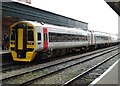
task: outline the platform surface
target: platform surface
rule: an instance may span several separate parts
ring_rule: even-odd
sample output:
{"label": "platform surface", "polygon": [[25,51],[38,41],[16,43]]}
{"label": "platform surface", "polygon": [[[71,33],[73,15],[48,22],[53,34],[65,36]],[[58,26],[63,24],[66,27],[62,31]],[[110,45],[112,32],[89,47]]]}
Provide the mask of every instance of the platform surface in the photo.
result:
{"label": "platform surface", "polygon": [[120,64],[120,59],[117,61],[108,69],[100,76],[92,82],[89,86],[98,86],[102,85],[100,86],[104,85],[109,86],[107,85],[113,86],[111,85],[116,86],[120,86],[120,72],[119,74],[120,70],[119,72],[120,66],[117,64]]}
{"label": "platform surface", "polygon": [[5,54],[10,53],[10,50],[0,50],[0,54]]}

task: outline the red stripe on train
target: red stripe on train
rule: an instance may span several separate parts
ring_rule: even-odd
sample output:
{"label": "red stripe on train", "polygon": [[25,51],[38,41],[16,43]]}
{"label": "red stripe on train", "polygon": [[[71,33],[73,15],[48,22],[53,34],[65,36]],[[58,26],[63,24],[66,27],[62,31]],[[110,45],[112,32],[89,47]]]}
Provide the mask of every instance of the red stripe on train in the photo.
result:
{"label": "red stripe on train", "polygon": [[48,39],[47,35],[48,37],[47,32],[47,28],[43,28],[44,40],[44,44],[43,51],[46,52],[48,48]]}

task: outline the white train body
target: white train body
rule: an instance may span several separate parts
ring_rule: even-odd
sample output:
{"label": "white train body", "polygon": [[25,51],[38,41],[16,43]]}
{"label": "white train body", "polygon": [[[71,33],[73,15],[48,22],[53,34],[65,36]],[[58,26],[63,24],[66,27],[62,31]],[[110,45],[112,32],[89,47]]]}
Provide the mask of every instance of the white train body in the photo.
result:
{"label": "white train body", "polygon": [[96,44],[104,44],[109,43],[109,34],[101,32],[94,32],[94,36],[96,41]]}
{"label": "white train body", "polygon": [[110,36],[110,43],[117,43],[118,41],[118,35],[113,34],[109,34]]}
{"label": "white train body", "polygon": [[[54,53],[53,50],[59,51],[59,53],[68,51],[82,47],[88,47],[93,46],[93,47],[97,45],[115,43],[117,42],[117,36],[108,34],[107,33],[103,33],[94,31],[88,31],[80,29],[74,28],[70,28],[58,26],[46,24],[38,23],[39,22],[25,21],[20,21],[22,22],[18,22],[12,25],[11,30],[11,40],[10,47],[13,58],[16,61],[32,61],[34,58],[36,54],[36,53],[41,52],[46,53],[50,51],[52,51],[52,53]],[[13,32],[16,34],[15,37],[12,38]],[[21,54],[24,53],[23,55]]]}
{"label": "white train body", "polygon": [[[36,38],[36,43],[37,41],[36,46],[36,50],[38,51],[42,50],[40,51],[44,50],[44,37],[45,39],[43,31],[44,29],[45,28],[47,32],[46,31],[47,35],[46,34],[47,38],[47,43],[48,41],[47,46],[47,50],[52,49],[57,49],[70,48],[74,47],[87,46],[91,45],[91,33],[88,31],[83,30],[81,29],[71,28],[61,27],[50,25],[45,24],[43,25],[35,26],[36,28],[36,35],[37,33]],[[38,40],[38,33],[41,33],[41,40]],[[83,41],[80,41],[80,37],[82,40]],[[86,37],[86,41],[85,39]]]}

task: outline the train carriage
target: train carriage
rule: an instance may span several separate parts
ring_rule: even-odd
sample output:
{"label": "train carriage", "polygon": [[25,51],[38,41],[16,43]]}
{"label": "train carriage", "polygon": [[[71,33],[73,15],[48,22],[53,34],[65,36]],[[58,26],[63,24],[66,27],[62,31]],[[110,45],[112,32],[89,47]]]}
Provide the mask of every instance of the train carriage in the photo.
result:
{"label": "train carriage", "polygon": [[70,28],[58,26],[53,25],[45,24],[39,22],[27,21],[21,21],[12,25],[10,30],[11,34],[10,39],[10,48],[12,55],[14,61],[24,61],[29,62],[33,60],[35,58],[36,54],[41,54],[39,57],[40,58],[44,57],[42,55],[43,54],[49,55],[55,57],[53,56],[58,56],[63,55],[69,52],[84,49],[88,50],[89,47],[89,49],[94,48],[97,46],[107,46],[111,43],[113,43],[117,42],[117,37],[109,34],[95,31],[89,31],[78,28]]}
{"label": "train carriage", "polygon": [[95,41],[95,46],[97,47],[101,47],[108,46],[110,41],[110,37],[108,33],[96,31],[93,31],[93,33]]}
{"label": "train carriage", "polygon": [[[56,50],[57,51],[61,50],[62,51],[58,53],[66,52],[66,49],[74,48],[84,46],[89,46],[91,44],[90,37],[90,33],[89,31],[81,30],[74,28],[74,31],[73,28],[61,27],[52,25],[44,24],[44,25],[41,23],[29,21],[20,21],[22,22],[18,22],[11,26],[11,35],[10,48],[13,58],[13,60],[18,61],[32,61],[37,53],[40,52],[47,52],[52,50]],[[54,51],[53,51],[49,53],[56,52]]]}
{"label": "train carriage", "polygon": [[[48,39],[49,43],[49,48],[55,48],[53,49],[57,48],[61,49],[59,48],[69,48],[82,46],[86,46],[91,43],[90,42],[89,40],[88,42],[88,34],[89,34],[91,33],[83,30],[80,30],[75,28],[69,29],[71,28],[64,28],[66,27],[62,28],[56,28],[58,27],[50,28],[48,26],[48,31],[49,41]],[[90,38],[89,39],[90,41]]]}
{"label": "train carriage", "polygon": [[113,45],[118,44],[118,35],[114,34],[109,34],[110,38],[110,45]]}

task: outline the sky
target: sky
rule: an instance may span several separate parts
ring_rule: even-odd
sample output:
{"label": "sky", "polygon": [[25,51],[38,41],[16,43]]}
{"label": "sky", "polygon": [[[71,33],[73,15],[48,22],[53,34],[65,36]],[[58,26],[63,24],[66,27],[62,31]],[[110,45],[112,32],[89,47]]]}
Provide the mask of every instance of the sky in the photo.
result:
{"label": "sky", "polygon": [[75,19],[85,22],[89,23],[88,24],[88,29],[91,30],[100,31],[104,32],[117,34],[118,32],[118,16],[112,8],[107,5],[107,3],[103,0],[32,0],[32,5],[38,8],[48,11],[58,14],[69,17]]}

